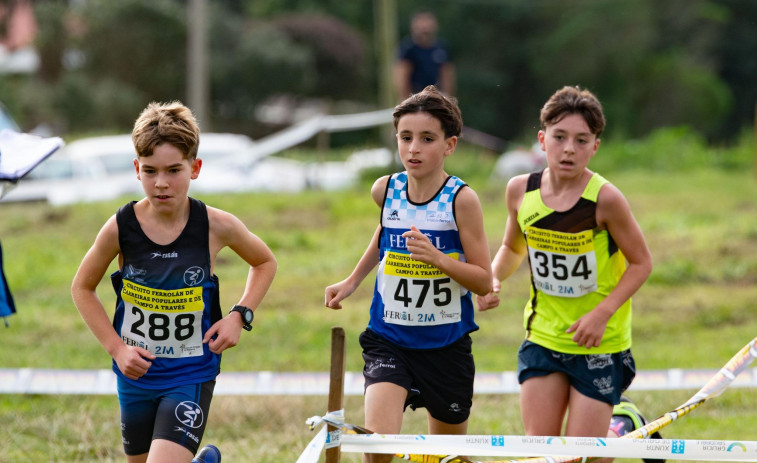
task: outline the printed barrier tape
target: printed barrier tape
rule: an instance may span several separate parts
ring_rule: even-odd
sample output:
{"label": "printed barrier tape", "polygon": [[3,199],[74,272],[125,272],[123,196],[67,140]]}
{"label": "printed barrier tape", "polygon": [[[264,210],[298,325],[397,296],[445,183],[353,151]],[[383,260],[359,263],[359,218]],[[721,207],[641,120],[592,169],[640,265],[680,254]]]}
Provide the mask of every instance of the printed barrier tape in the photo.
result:
{"label": "printed barrier tape", "polygon": [[317,415],[310,418],[306,420],[306,424],[308,425],[311,430],[317,427],[321,424],[325,422],[331,424],[336,427],[340,427],[344,425],[344,409],[340,409],[340,410],[329,412],[323,417]]}
{"label": "printed barrier tape", "polygon": [[326,416],[323,417],[315,416],[305,421],[310,427],[311,430],[320,424],[325,422],[333,425],[335,428],[327,433],[325,440],[325,446],[327,449],[341,446],[341,426],[344,425],[344,410],[342,409],[336,411],[328,412]]}
{"label": "printed barrier tape", "polygon": [[342,434],[341,447],[344,452],[395,454],[503,456],[523,457],[536,455],[559,456],[568,454],[578,457],[601,457],[723,461],[757,461],[757,441],[654,439],[622,439],[534,436],[478,435],[420,435]]}
{"label": "printed barrier tape", "polygon": [[[109,369],[91,370],[30,369],[0,369],[0,394],[83,394],[100,395],[116,393],[116,375]],[[264,372],[223,372],[218,377],[214,395],[328,395],[329,372]],[[670,369],[641,371],[637,375],[628,391],[697,389],[718,370],[696,369],[692,370]],[[480,372],[476,374],[474,388],[475,394],[512,394],[520,392],[515,372],[508,371],[495,373]],[[346,372],[344,390],[345,395],[362,396],[365,389],[362,372]],[[736,377],[730,387],[757,387],[757,368],[752,368]]]}
{"label": "printed barrier tape", "polygon": [[[580,457],[606,457],[722,461],[757,461],[757,442],[753,441],[658,439],[611,439],[537,436],[471,435],[391,435],[369,434],[341,434],[341,451],[360,453],[455,455],[455,454],[518,457],[535,455],[558,456],[568,453]],[[328,439],[325,425],[320,430],[299,457],[296,463],[317,463]]]}
{"label": "printed barrier tape", "polygon": [[[318,419],[354,432],[360,435],[347,435],[341,440],[344,451],[387,454],[399,456],[406,460],[421,462],[456,462],[475,463],[465,458],[454,455],[488,455],[514,457],[529,457],[509,462],[555,463],[560,462],[582,462],[599,457],[631,457],[666,460],[672,457],[685,460],[734,461],[757,461],[757,442],[713,440],[701,441],[644,439],[651,433],[684,416],[708,400],[721,394],[748,366],[757,355],[757,337],[742,348],[687,401],[659,418],[618,439],[579,437],[517,436],[493,435],[489,436],[381,435],[371,434],[370,430],[334,421],[329,416]],[[544,455],[536,458],[528,455]]]}
{"label": "printed barrier tape", "polygon": [[297,463],[317,463],[323,451],[326,441],[326,437],[327,433],[326,426],[323,426],[306,447],[297,460]]}

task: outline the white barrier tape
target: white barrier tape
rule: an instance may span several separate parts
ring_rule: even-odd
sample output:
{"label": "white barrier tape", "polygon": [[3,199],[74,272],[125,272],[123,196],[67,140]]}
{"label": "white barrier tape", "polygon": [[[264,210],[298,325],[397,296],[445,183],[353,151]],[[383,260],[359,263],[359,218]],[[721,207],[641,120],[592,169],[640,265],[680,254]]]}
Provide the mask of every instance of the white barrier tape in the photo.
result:
{"label": "white barrier tape", "polygon": [[[116,394],[116,375],[110,370],[72,370],[50,369],[0,369],[0,394]],[[214,395],[328,395],[329,372],[223,372],[218,377]],[[718,370],[691,370],[671,369],[639,371],[628,391],[698,389]],[[474,389],[475,394],[511,394],[520,392],[514,371],[494,373],[476,373]],[[364,382],[362,372],[346,372],[344,390],[345,395],[361,396],[364,392]],[[757,387],[757,367],[734,378],[730,388]]]}
{"label": "white barrier tape", "polygon": [[319,431],[310,442],[304,450],[297,460],[297,463],[317,463],[324,448],[326,441],[326,437],[327,433],[325,425]]}
{"label": "white barrier tape", "polygon": [[312,430],[322,423],[322,417],[316,415],[306,420],[306,424],[308,425],[310,430]]}
{"label": "white barrier tape", "polygon": [[318,426],[322,423],[327,423],[337,427],[341,427],[344,423],[344,409],[335,411],[329,412],[323,417],[319,416],[314,416],[305,420],[311,430]]}
{"label": "white barrier tape", "polygon": [[[324,448],[332,448],[341,446],[341,427],[344,423],[344,409],[329,412],[324,416],[314,416],[306,420],[306,424],[312,430],[322,424],[330,424],[337,427],[335,430],[327,431],[327,426],[323,426],[315,438],[310,443],[298,460],[317,462],[320,451]],[[311,460],[313,455],[315,455],[315,460]],[[318,449],[316,454],[316,448]]]}
{"label": "white barrier tape", "polygon": [[338,447],[341,445],[341,441],[342,433],[340,427],[335,429],[327,432],[327,434],[325,446],[327,449],[332,448]]}
{"label": "white barrier tape", "polygon": [[387,435],[375,434],[363,435],[343,434],[342,439],[342,451],[347,452],[392,454],[501,456],[524,457],[537,455],[554,456],[570,455],[578,457],[600,457],[724,461],[757,461],[757,441],[695,440],[663,439],[619,439],[535,436],[471,435]]}
{"label": "white barrier tape", "polygon": [[327,412],[327,414],[323,417],[323,421],[333,424],[337,426],[340,426],[344,424],[344,408],[339,410]]}
{"label": "white barrier tape", "polygon": [[344,409],[329,412],[321,419],[325,422],[335,427],[335,429],[328,431],[328,435],[326,441],[326,448],[332,448],[340,446],[342,433],[341,431],[341,427],[344,423]]}

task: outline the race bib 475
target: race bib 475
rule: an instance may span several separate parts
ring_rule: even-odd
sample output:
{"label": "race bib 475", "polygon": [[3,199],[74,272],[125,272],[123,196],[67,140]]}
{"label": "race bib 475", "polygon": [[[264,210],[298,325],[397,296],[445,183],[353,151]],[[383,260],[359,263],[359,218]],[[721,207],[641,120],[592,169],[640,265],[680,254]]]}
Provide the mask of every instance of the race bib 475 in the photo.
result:
{"label": "race bib 475", "polygon": [[[459,284],[433,266],[412,259],[406,254],[389,251],[385,255],[379,269],[379,288],[384,304],[384,321],[391,324],[421,326],[455,323],[461,320],[461,304],[460,299],[461,289]],[[450,257],[459,259],[459,253],[450,253]]]}

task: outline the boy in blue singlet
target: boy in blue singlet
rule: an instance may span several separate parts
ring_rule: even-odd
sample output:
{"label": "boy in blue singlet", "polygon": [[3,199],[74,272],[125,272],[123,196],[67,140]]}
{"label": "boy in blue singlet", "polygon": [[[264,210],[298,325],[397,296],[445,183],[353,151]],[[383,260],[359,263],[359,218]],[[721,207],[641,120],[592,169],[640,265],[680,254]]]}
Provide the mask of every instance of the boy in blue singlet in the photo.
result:
{"label": "boy in blue singlet", "polygon": [[[433,434],[466,434],[473,393],[474,366],[469,333],[476,330],[471,292],[484,295],[490,291],[492,278],[481,207],[476,193],[461,180],[444,172],[444,160],[455,150],[462,126],[461,114],[454,99],[444,96],[432,85],[397,105],[393,114],[399,153],[405,171],[378,178],[370,193],[382,212],[380,222],[364,254],[349,277],[325,289],[325,306],[341,310],[341,301],[352,294],[374,267],[378,268],[368,327],[360,336],[365,364],[365,426],[374,432],[387,434],[400,433],[405,406],[426,407],[428,414],[429,432]],[[391,461],[392,455],[368,454],[365,459],[372,462]]]}
{"label": "boy in blue singlet", "polygon": [[510,277],[527,255],[531,270],[531,296],[525,308],[524,323],[527,334],[518,354],[518,377],[521,384],[521,409],[526,435],[560,435],[565,421],[565,436],[617,437],[644,423],[635,406],[621,395],[635,377],[635,366],[631,351],[631,296],[640,288],[651,272],[652,258],[641,231],[624,196],[615,186],[587,168],[590,159],[596,154],[605,122],[601,104],[591,92],[574,87],[565,87],[553,94],[541,111],[541,129],[538,133],[538,140],[547,157],[547,168],[542,171],[518,176],[509,181],[506,191],[508,214],[503,242],[492,263],[493,293],[476,299],[480,311],[497,307],[501,281]]}
{"label": "boy in blue singlet", "polygon": [[[146,197],[123,205],[104,225],[80,265],[72,285],[73,300],[83,319],[113,360],[120,406],[123,443],[128,462],[189,462],[197,451],[204,432],[216,377],[220,370],[221,352],[239,343],[242,328],[250,331],[253,314],[269,288],[276,271],[277,263],[270,249],[235,216],[188,197],[189,183],[199,175],[203,160],[196,158],[200,139],[199,130],[192,112],[179,102],[166,104],[150,103],[137,120],[132,135],[137,155],[134,165]],[[219,304],[218,279],[214,272],[215,256],[227,246],[250,265],[246,286],[238,304],[225,317]],[[95,291],[112,261],[117,258],[119,270],[110,277],[118,299],[112,323]],[[196,461],[221,461],[215,447],[207,446]]]}

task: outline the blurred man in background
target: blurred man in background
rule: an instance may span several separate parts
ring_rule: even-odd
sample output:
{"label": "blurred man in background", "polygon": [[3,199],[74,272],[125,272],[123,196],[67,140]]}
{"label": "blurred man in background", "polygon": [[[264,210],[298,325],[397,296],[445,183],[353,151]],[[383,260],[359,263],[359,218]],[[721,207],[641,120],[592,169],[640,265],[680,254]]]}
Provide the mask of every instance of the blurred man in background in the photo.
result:
{"label": "blurred man in background", "polygon": [[398,100],[402,101],[411,94],[419,92],[429,85],[434,85],[445,94],[451,96],[455,94],[456,88],[456,75],[454,66],[451,62],[449,51],[445,43],[437,38],[438,26],[437,20],[433,13],[425,11],[414,14],[411,20],[410,35],[401,41],[397,60],[394,71],[394,77]]}

